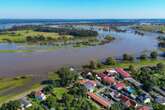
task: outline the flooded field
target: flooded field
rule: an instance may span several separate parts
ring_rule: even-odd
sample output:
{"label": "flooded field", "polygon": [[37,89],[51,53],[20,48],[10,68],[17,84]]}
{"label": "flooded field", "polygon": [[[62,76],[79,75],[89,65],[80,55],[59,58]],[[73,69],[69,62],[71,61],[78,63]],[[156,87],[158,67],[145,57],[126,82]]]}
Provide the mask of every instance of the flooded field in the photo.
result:
{"label": "flooded field", "polygon": [[[99,38],[101,38],[109,34],[116,38],[114,41],[104,45],[101,45],[89,47],[80,48],[66,47],[52,51],[42,52],[32,52],[22,53],[24,52],[18,53],[0,53],[0,77],[5,76],[12,76],[26,74],[31,74],[39,76],[42,75],[44,76],[49,72],[64,66],[76,66],[88,63],[90,60],[95,59],[103,59],[110,56],[117,57],[121,57],[124,53],[128,53],[137,56],[144,52],[149,52],[154,50],[158,50],[157,45],[158,43],[157,38],[159,34],[145,32],[143,36],[135,34],[133,30],[129,30],[125,32],[119,32],[98,30],[96,27],[95,31],[96,29],[99,33],[98,39]],[[17,49],[15,45],[14,44],[12,45],[14,46],[1,44],[0,49],[6,49],[8,48],[13,49]]]}

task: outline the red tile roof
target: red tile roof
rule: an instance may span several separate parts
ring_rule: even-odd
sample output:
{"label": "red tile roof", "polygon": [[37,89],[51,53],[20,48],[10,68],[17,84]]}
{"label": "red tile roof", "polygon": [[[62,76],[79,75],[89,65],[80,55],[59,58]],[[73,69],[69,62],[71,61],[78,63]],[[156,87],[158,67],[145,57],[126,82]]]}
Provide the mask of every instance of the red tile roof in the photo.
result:
{"label": "red tile roof", "polygon": [[82,84],[88,84],[86,83],[91,84],[93,84],[91,85],[96,86],[97,82],[93,80],[79,80],[79,83]]}
{"label": "red tile roof", "polygon": [[120,90],[124,88],[125,86],[125,84],[121,82],[119,83],[118,83],[115,85],[116,89]]}
{"label": "red tile roof", "polygon": [[131,75],[127,72],[123,70],[125,69],[121,68],[116,68],[115,70],[122,76],[125,78],[131,77]]}
{"label": "red tile roof", "polygon": [[100,97],[93,93],[87,93],[88,95],[89,96],[96,102],[103,106],[104,107],[108,107],[110,105],[110,101],[108,101]]}
{"label": "red tile roof", "polygon": [[79,80],[78,82],[81,84],[84,84],[88,81],[86,80]]}
{"label": "red tile roof", "polygon": [[98,76],[102,78],[102,79],[107,76],[107,75],[103,73],[99,73]]}
{"label": "red tile roof", "polygon": [[149,110],[151,109],[147,106],[143,106],[141,107],[140,107],[136,110]]}
{"label": "red tile roof", "polygon": [[35,94],[35,96],[41,96],[43,93],[41,91],[37,91]]}
{"label": "red tile roof", "polygon": [[113,77],[109,77],[107,76],[103,78],[103,82],[104,81],[109,84],[112,84],[116,82],[114,78]]}
{"label": "red tile roof", "polygon": [[121,95],[121,97],[120,97],[122,102],[128,107],[135,107],[136,106],[136,102],[128,98],[127,96]]}

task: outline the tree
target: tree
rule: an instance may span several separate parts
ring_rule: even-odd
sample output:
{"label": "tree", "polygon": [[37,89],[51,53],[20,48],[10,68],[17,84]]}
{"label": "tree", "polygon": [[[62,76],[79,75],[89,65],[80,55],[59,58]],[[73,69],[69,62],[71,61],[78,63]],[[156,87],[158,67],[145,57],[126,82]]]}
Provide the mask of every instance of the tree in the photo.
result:
{"label": "tree", "polygon": [[46,94],[50,94],[53,90],[53,86],[51,85],[49,85],[43,88],[43,92]]}
{"label": "tree", "polygon": [[154,86],[156,83],[154,79],[151,74],[152,74],[152,72],[151,68],[147,67],[142,67],[144,68],[141,68],[139,72],[140,72],[138,76],[138,78],[143,84],[143,89],[147,91],[147,92],[151,91]]}
{"label": "tree", "polygon": [[85,97],[86,95],[87,90],[85,86],[78,83],[76,83],[76,85],[75,83],[71,89],[70,87],[69,93],[77,97]]}
{"label": "tree", "polygon": [[89,66],[91,69],[97,69],[97,65],[98,66],[96,61],[92,60],[91,59]]}
{"label": "tree", "polygon": [[102,63],[98,61],[97,64],[97,68],[100,68],[104,65]]}
{"label": "tree", "polygon": [[115,65],[117,63],[116,60],[111,57],[109,57],[107,58],[105,63],[108,65]]}
{"label": "tree", "polygon": [[70,69],[68,68],[61,68],[58,72],[60,78],[60,82],[61,86],[67,86],[71,84],[78,79],[78,73],[77,73],[74,71],[70,71]]}
{"label": "tree", "polygon": [[20,102],[18,101],[11,101],[7,103],[6,103],[1,106],[0,110],[18,110],[21,106]]}
{"label": "tree", "polygon": [[141,60],[147,60],[147,55],[146,54],[142,54],[140,57]]}
{"label": "tree", "polygon": [[64,104],[66,107],[70,107],[70,106],[74,99],[73,95],[71,95],[66,93],[64,94],[63,95],[61,100],[63,104],[64,102]]}
{"label": "tree", "polygon": [[34,103],[32,107],[28,108],[25,109],[27,110],[46,110],[41,106],[43,105],[36,104]]}
{"label": "tree", "polygon": [[48,107],[50,110],[50,108],[54,108],[58,106],[57,99],[57,98],[53,96],[49,96],[46,100],[42,102],[42,103]]}
{"label": "tree", "polygon": [[110,110],[124,110],[124,107],[122,103],[118,102],[117,102],[113,104],[112,105],[110,108]]}
{"label": "tree", "polygon": [[153,109],[156,110],[164,110],[165,106],[165,105],[157,104],[153,104]]}
{"label": "tree", "polygon": [[152,53],[151,51],[150,57],[153,59],[157,59],[158,55],[159,54],[155,51],[153,51]]}
{"label": "tree", "polygon": [[129,71],[131,71],[131,73],[136,73],[136,68],[132,65],[129,66]]}
{"label": "tree", "polygon": [[130,55],[127,54],[123,54],[123,60],[126,61],[133,61],[134,59],[134,57]]}
{"label": "tree", "polygon": [[32,42],[33,40],[34,39],[30,36],[27,36],[26,39],[27,42]]}
{"label": "tree", "polygon": [[161,63],[158,63],[156,67],[159,69],[157,70],[163,71],[165,68],[165,64]]}
{"label": "tree", "polygon": [[35,99],[35,91],[33,91],[27,96],[30,98]]}

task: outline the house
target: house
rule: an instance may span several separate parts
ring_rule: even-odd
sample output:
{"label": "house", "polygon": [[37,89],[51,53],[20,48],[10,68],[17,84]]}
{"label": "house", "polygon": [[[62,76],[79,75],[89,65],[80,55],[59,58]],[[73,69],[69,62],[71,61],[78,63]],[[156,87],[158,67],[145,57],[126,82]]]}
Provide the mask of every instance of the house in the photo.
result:
{"label": "house", "polygon": [[118,74],[123,78],[130,78],[132,76],[127,72],[123,70],[125,69],[121,68],[117,68],[115,69]]}
{"label": "house", "polygon": [[138,96],[137,99],[139,101],[146,104],[151,102],[151,100],[149,96],[145,94],[142,94]]}
{"label": "house", "polygon": [[125,88],[125,84],[121,82],[120,82],[116,84],[115,87],[117,90],[121,90]]}
{"label": "house", "polygon": [[160,104],[165,105],[165,97],[163,97],[159,96],[155,98],[155,102]]}
{"label": "house", "polygon": [[79,83],[85,86],[89,92],[93,92],[96,86],[97,86],[97,82],[92,80],[80,80]]}
{"label": "house", "polygon": [[74,71],[76,70],[72,67],[70,67],[70,71]]}
{"label": "house", "polygon": [[115,84],[116,84],[116,82],[114,78],[112,77],[105,76],[103,79],[104,82],[110,85]]}
{"label": "house", "polygon": [[88,91],[93,92],[96,86],[96,81],[88,81],[84,84]]}
{"label": "house", "polygon": [[126,80],[132,84],[137,87],[141,87],[143,85],[141,83],[132,78],[125,78],[125,80]]}
{"label": "house", "polygon": [[20,99],[20,102],[22,110],[25,110],[25,108],[28,108],[32,106],[32,103],[26,98],[28,97],[23,97],[24,98]]}
{"label": "house", "polygon": [[107,76],[107,75],[103,73],[100,73],[96,75],[102,79]]}
{"label": "house", "polygon": [[138,106],[136,110],[152,110],[152,108],[147,106],[140,106],[139,108]]}
{"label": "house", "polygon": [[122,103],[127,107],[134,107],[135,108],[137,104],[136,103],[135,101],[128,98],[127,96],[121,95],[120,98]]}
{"label": "house", "polygon": [[121,94],[116,92],[111,92],[110,94],[113,99],[113,100],[118,101],[120,101],[120,98],[119,98]]}
{"label": "house", "polygon": [[43,92],[42,94],[42,91],[38,91],[35,93],[35,97],[39,100],[44,101],[42,100],[46,100],[46,96]]}
{"label": "house", "polygon": [[116,70],[114,69],[110,69],[106,70],[106,71],[108,75],[109,76],[113,76],[117,74]]}
{"label": "house", "polygon": [[100,97],[93,93],[87,93],[88,96],[97,103],[105,108],[109,108],[111,104],[111,102],[101,97]]}

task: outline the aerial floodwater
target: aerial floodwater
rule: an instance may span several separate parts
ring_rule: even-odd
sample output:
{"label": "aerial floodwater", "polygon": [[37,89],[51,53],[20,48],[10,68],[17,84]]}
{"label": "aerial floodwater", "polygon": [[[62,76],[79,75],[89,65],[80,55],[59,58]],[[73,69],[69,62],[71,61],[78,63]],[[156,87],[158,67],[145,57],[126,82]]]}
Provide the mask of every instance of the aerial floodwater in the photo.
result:
{"label": "aerial floodwater", "polygon": [[[129,29],[125,32],[117,32],[100,30],[96,28],[94,29],[98,31],[98,34],[99,32],[98,38],[103,37],[106,35],[112,35],[116,39],[108,44],[89,47],[76,48],[72,48],[66,47],[52,51],[42,52],[32,52],[22,53],[24,52],[18,53],[0,53],[0,76],[12,76],[24,74],[29,74],[38,75],[36,76],[44,75],[49,72],[65,66],[78,66],[83,64],[87,64],[90,60],[95,59],[99,59],[101,60],[107,57],[111,56],[119,58],[125,53],[128,53],[137,56],[144,52],[150,52],[154,50],[157,50],[157,43],[158,45],[157,37],[160,35],[155,33],[144,32],[143,36],[135,34],[133,30]],[[16,24],[20,25],[20,23],[24,23],[23,21],[18,22],[14,23],[6,23],[8,24],[3,23],[3,27],[0,28],[4,28],[5,24],[7,27],[12,25],[11,24],[17,25]],[[16,45],[10,46],[6,46],[5,44],[1,44],[0,49],[9,48],[13,49]],[[35,21],[30,23],[42,24],[42,21],[38,22]],[[59,21],[54,23],[59,23],[64,22],[61,21]],[[93,20],[96,22],[100,22],[102,21],[97,21]],[[85,22],[89,22],[88,20]],[[77,21],[75,22],[79,22],[81,21]],[[50,24],[49,22],[46,24]],[[84,28],[88,28],[88,25],[87,27]]]}

